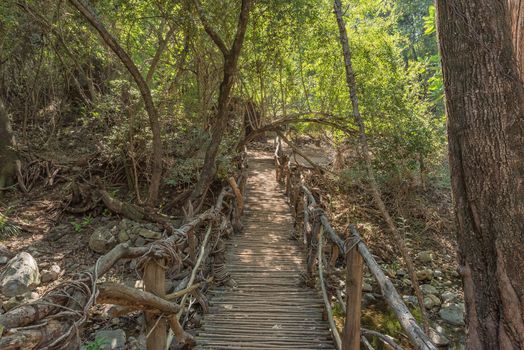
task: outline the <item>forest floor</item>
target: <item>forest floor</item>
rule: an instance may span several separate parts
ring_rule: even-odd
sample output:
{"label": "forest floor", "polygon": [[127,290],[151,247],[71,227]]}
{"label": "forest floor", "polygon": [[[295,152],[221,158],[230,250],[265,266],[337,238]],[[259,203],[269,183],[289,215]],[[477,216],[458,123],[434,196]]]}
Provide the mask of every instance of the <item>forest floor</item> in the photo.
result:
{"label": "forest floor", "polygon": [[[10,257],[20,252],[28,252],[35,258],[41,272],[58,270],[54,265],[59,266],[59,273],[37,287],[34,291],[41,296],[48,290],[93,265],[100,254],[93,251],[90,242],[94,232],[117,230],[133,235],[133,224],[124,221],[99,207],[82,214],[74,214],[67,211],[71,195],[71,182],[60,181],[58,176],[50,184],[49,175],[47,180],[36,184],[32,191],[26,194],[10,191],[0,198],[0,210],[10,222],[21,228],[19,234],[0,236],[0,263],[5,264]],[[463,308],[463,296],[459,277],[456,271],[455,239],[451,224],[451,210],[449,194],[433,189],[423,191],[419,190],[399,201],[398,194],[392,190],[385,193],[386,200],[404,233],[419,273],[433,327],[449,337],[457,350],[461,348],[464,330],[460,323],[460,313]],[[334,228],[343,233],[349,221],[357,224],[366,242],[405,300],[411,304],[415,303],[406,270],[396,251],[394,242],[385,229],[379,213],[374,209],[370,197],[361,185],[350,186],[348,190],[340,191],[341,185],[329,175],[323,177],[313,176],[308,179],[310,186],[330,201],[327,210],[331,217]],[[142,339],[129,339],[129,336],[138,337],[143,326],[141,316],[137,314],[116,318],[107,307],[97,306],[92,312],[84,337],[85,342],[94,340],[96,331],[124,329],[128,336],[128,349],[139,349]],[[401,329],[384,303],[377,285],[373,281],[370,274],[365,273],[363,322],[367,327],[391,334],[401,334]],[[140,283],[140,278],[129,263],[125,261],[117,264],[111,273],[104,276],[104,280],[118,280],[133,285]],[[308,157],[326,167],[333,163],[333,155],[312,144],[303,144],[302,149]],[[73,154],[67,159],[61,159],[59,164],[70,164],[69,172],[80,171],[79,165],[75,165],[79,158]],[[0,295],[1,312],[21,302]],[[171,283],[166,289],[171,290],[185,276],[173,276]],[[132,239],[144,245],[151,237],[144,237],[138,234]],[[273,151],[271,143],[256,146],[261,151]],[[162,232],[150,224],[146,229],[152,232]],[[198,318],[187,322],[198,325]],[[295,160],[304,165],[304,160],[299,157]],[[34,293],[26,298],[35,298]],[[453,316],[456,324],[452,325]]]}

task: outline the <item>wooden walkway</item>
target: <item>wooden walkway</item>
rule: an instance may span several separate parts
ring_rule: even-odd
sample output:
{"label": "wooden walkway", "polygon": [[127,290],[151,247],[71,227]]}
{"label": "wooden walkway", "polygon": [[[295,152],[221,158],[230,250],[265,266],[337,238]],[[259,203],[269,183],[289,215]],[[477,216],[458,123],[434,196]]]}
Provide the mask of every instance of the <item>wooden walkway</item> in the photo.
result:
{"label": "wooden walkway", "polygon": [[237,288],[219,287],[211,291],[210,302],[210,313],[206,315],[197,336],[197,349],[334,349],[327,321],[323,320],[324,307],[322,299],[318,292],[305,286],[301,281],[300,276],[305,266],[305,255],[299,243],[291,238],[292,226],[292,217],[284,196],[280,191],[276,182],[272,157],[251,159],[250,165],[243,233],[234,236],[228,243],[227,265],[232,276],[237,283]]}

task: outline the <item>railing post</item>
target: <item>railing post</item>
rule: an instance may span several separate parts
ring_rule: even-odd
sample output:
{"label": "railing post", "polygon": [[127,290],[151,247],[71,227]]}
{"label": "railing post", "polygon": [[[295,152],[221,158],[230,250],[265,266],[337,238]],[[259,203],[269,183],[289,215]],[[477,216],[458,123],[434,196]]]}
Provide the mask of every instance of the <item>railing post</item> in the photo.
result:
{"label": "railing post", "polygon": [[[145,312],[146,322],[146,333],[147,337],[146,344],[148,350],[165,350],[167,346],[167,325],[166,320],[163,316],[153,312]],[[145,290],[154,294],[159,297],[163,298],[165,295],[165,276],[164,259],[150,259],[145,266],[143,275]]]}
{"label": "railing post", "polygon": [[347,253],[346,258],[346,268],[347,272],[346,279],[346,293],[347,297],[346,304],[346,317],[343,336],[342,350],[359,350],[361,334],[360,330],[361,310],[362,279],[363,271],[363,259],[357,248],[358,238],[353,237],[350,241],[350,249]]}

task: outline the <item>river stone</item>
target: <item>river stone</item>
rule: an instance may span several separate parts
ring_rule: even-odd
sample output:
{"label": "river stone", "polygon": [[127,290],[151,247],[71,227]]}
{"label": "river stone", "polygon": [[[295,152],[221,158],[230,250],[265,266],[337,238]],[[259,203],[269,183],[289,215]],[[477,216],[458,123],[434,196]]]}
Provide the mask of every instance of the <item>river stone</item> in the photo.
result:
{"label": "river stone", "polygon": [[38,299],[39,295],[37,293],[33,292],[26,292],[26,293],[19,295],[14,296],[2,304],[5,311],[8,311],[20,305],[29,303]]}
{"label": "river stone", "polygon": [[127,231],[121,229],[120,231],[119,229],[118,238],[119,242],[122,243],[127,242],[130,238],[128,233],[127,232]]}
{"label": "river stone", "polygon": [[121,329],[117,329],[113,330],[100,330],[95,333],[95,339],[101,339],[105,340],[103,345],[101,347],[102,350],[122,350],[126,348],[126,336],[125,332]]}
{"label": "river stone", "polygon": [[41,275],[41,279],[43,283],[45,283],[57,280],[60,275],[61,271],[60,266],[56,265],[58,264],[54,264],[47,270],[43,270]]}
{"label": "river stone", "polygon": [[418,305],[418,301],[416,297],[416,296],[409,295],[405,295],[401,297],[403,299],[405,303],[410,304],[414,306],[416,306]]}
{"label": "river stone", "polygon": [[137,232],[140,236],[146,239],[160,239],[162,235],[160,234],[162,233],[154,231],[144,228],[140,228]]}
{"label": "river stone", "polygon": [[416,259],[419,261],[423,263],[431,263],[433,259],[433,253],[430,251],[422,251],[416,255]]}
{"label": "river stone", "polygon": [[455,326],[464,326],[465,322],[464,321],[464,311],[460,306],[455,304],[451,304],[440,309],[439,314],[440,318],[445,321],[445,322]]}
{"label": "river stone", "polygon": [[420,281],[428,281],[432,280],[433,276],[433,271],[429,269],[425,269],[416,272],[417,278]]}
{"label": "river stone", "polygon": [[425,297],[424,298],[424,305],[426,308],[427,309],[431,309],[434,307],[442,305],[440,300],[436,295],[430,294]]}
{"label": "river stone", "polygon": [[457,295],[454,293],[450,291],[445,291],[445,292],[441,294],[441,297],[444,302],[451,301],[457,298]]}
{"label": "river stone", "polygon": [[[450,340],[441,332],[439,332],[432,328],[430,328],[430,330],[429,335],[431,340],[437,347],[442,348],[446,348],[449,346]],[[439,329],[442,327],[438,327]]]}
{"label": "river stone", "polygon": [[9,260],[10,259],[6,256],[0,256],[0,265],[2,265],[6,264]]}
{"label": "river stone", "polygon": [[1,290],[4,295],[10,297],[22,294],[32,290],[40,284],[40,276],[38,266],[36,260],[28,252],[21,252],[10,260],[1,276],[0,287]]}
{"label": "river stone", "polygon": [[143,237],[139,236],[140,237],[137,237],[134,243],[134,245],[138,247],[145,246],[147,243]]}
{"label": "river stone", "polygon": [[433,286],[430,284],[424,284],[419,287],[424,295],[431,294],[438,294],[438,290]]}
{"label": "river stone", "polygon": [[95,252],[100,254],[104,254],[116,246],[117,242],[112,232],[109,228],[109,226],[105,226],[95,229],[89,240],[89,247]]}
{"label": "river stone", "polygon": [[365,292],[372,292],[373,288],[372,287],[369,283],[365,282],[362,285],[362,291]]}

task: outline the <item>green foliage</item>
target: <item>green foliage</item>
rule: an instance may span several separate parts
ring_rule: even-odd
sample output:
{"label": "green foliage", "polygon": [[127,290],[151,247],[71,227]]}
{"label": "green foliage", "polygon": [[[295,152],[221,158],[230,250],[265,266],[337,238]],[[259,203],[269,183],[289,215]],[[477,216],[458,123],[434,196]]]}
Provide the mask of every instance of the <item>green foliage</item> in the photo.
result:
{"label": "green foliage", "polygon": [[86,350],[100,350],[104,349],[108,344],[109,346],[109,340],[105,338],[100,337],[96,337],[94,340],[86,342],[83,346]]}
{"label": "green foliage", "polygon": [[76,233],[80,233],[88,226],[92,224],[93,218],[90,216],[85,216],[79,221],[71,221],[71,225],[72,225],[75,232]]}
{"label": "green foliage", "polygon": [[16,236],[21,233],[21,228],[8,219],[8,213],[4,214],[0,212],[0,239],[5,239],[11,237]]}
{"label": "green foliage", "polygon": [[424,34],[427,35],[431,35],[435,33],[436,31],[436,17],[435,6],[431,5],[428,10],[428,15],[424,17],[424,27],[425,29]]}

